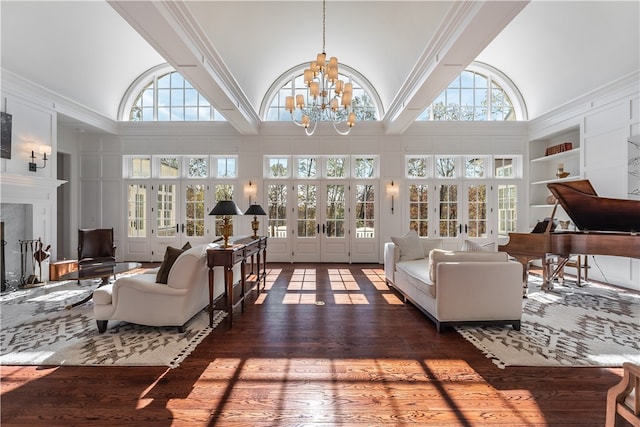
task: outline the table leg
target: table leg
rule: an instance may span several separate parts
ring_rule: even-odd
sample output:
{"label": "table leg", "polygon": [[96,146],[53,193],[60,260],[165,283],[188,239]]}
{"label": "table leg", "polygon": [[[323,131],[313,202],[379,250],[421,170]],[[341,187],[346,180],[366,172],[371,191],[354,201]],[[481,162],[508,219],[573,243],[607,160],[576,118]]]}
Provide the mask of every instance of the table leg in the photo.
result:
{"label": "table leg", "polygon": [[213,327],[214,308],[213,304],[214,282],[214,268],[210,267],[209,270],[209,281],[208,285],[209,289],[209,305],[208,309],[209,313],[209,327]]}
{"label": "table leg", "polygon": [[246,279],[245,275],[246,271],[246,262],[244,257],[241,263],[241,311],[244,312],[245,310],[245,304],[246,288],[245,290]]}
{"label": "table leg", "polygon": [[233,307],[234,303],[233,292],[233,265],[225,266],[225,286],[226,290],[228,322],[230,327],[232,326],[233,319]]}

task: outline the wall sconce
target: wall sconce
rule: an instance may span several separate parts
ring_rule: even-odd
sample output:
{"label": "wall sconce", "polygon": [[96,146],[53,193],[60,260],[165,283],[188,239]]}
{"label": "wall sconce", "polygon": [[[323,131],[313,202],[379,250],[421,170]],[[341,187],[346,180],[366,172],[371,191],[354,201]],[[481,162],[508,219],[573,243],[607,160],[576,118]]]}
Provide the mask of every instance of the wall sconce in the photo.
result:
{"label": "wall sconce", "polygon": [[248,196],[250,206],[252,203],[252,197],[256,198],[257,192],[257,186],[250,180],[244,190],[245,192],[245,196]]}
{"label": "wall sconce", "polygon": [[43,150],[43,166],[38,166],[36,163],[36,158],[34,150],[32,150],[31,153],[30,157],[31,161],[29,163],[29,171],[34,172],[38,171],[36,170],[38,169],[42,169],[46,167],[46,163],[48,159],[47,156],[47,150]]}
{"label": "wall sconce", "polygon": [[387,192],[391,197],[391,213],[394,214],[394,206],[395,196],[398,196],[399,192],[399,186],[394,183],[394,181],[391,181],[387,186]]}

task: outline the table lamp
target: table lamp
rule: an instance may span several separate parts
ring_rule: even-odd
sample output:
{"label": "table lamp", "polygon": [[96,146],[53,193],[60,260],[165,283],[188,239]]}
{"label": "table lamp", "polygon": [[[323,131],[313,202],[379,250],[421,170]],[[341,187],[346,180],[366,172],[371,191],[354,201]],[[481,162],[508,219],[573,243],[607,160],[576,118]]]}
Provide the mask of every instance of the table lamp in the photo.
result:
{"label": "table lamp", "polygon": [[261,206],[257,204],[253,204],[246,210],[245,215],[254,215],[254,219],[251,222],[253,233],[253,237],[256,238],[258,237],[257,233],[259,228],[259,222],[257,219],[257,215],[266,215],[266,213]]}
{"label": "table lamp", "polygon": [[230,200],[222,200],[217,202],[216,206],[212,209],[209,215],[219,215],[223,216],[222,234],[224,242],[222,246],[226,248],[232,246],[228,244],[230,232],[229,216],[234,215],[242,215],[242,212],[235,203],[234,201]]}

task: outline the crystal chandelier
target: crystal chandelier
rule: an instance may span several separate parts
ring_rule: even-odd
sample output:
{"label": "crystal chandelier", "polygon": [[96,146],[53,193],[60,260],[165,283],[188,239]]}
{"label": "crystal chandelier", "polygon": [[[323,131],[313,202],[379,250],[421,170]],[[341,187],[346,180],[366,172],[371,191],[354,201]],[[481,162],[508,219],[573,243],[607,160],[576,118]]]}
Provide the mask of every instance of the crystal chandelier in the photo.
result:
{"label": "crystal chandelier", "polygon": [[[286,110],[290,112],[292,120],[296,125],[304,127],[307,135],[313,134],[319,121],[330,121],[339,135],[347,135],[355,124],[356,116],[352,110],[353,86],[351,82],[346,83],[338,78],[338,61],[336,57],[332,57],[326,62],[325,43],[326,0],[323,0],[323,34],[322,53],[317,54],[317,60],[310,62],[310,68],[304,70],[303,78],[311,100],[307,100],[307,104],[305,107],[305,97],[302,93],[295,96],[295,105],[293,93],[295,86],[292,81],[292,96],[286,96]],[[300,121],[296,120],[294,112],[296,106],[301,109],[302,116]],[[340,108],[345,109],[340,112]],[[339,129],[344,126],[344,130]]]}

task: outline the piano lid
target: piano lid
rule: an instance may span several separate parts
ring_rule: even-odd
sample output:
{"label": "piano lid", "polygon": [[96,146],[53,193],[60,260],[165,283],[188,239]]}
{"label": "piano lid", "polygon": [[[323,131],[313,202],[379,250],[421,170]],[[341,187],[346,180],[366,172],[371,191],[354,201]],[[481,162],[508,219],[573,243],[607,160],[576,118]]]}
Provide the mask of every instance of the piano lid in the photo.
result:
{"label": "piano lid", "polygon": [[546,185],[555,197],[578,229],[582,231],[633,232],[640,232],[640,200],[620,199],[601,197],[597,196],[596,191],[588,180],[571,181],[552,183]]}

